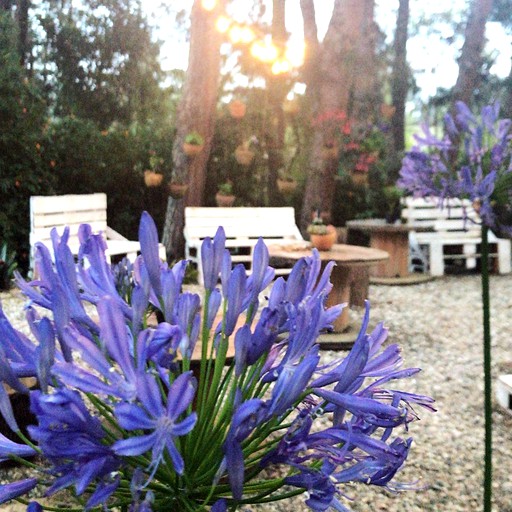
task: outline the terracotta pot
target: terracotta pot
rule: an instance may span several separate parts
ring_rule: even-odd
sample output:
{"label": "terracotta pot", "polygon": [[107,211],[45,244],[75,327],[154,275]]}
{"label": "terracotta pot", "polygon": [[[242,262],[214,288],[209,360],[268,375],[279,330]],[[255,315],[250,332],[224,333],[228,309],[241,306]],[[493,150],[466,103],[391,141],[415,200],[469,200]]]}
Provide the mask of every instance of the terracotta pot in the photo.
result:
{"label": "terracotta pot", "polygon": [[323,146],[322,149],[322,159],[325,160],[337,160],[339,155],[339,148],[336,146]]}
{"label": "terracotta pot", "polygon": [[255,153],[249,149],[243,146],[238,146],[235,151],[235,157],[238,163],[245,166],[249,166],[252,162],[255,156]]}
{"label": "terracotta pot", "polygon": [[168,186],[170,195],[175,199],[179,199],[183,198],[188,189],[188,184],[176,183],[170,182]]}
{"label": "terracotta pot", "polygon": [[298,114],[299,110],[299,102],[295,99],[293,100],[286,100],[283,104],[283,111],[287,114],[293,116]]}
{"label": "terracotta pot", "polygon": [[162,182],[163,178],[163,175],[150,170],[145,170],[144,173],[144,181],[146,186],[149,187],[155,187],[159,186]]}
{"label": "terracotta pot", "polygon": [[279,192],[286,195],[287,194],[291,194],[296,190],[297,186],[297,182],[295,180],[291,180],[278,179],[277,184]]}
{"label": "terracotta pot", "polygon": [[368,172],[364,171],[360,171],[355,170],[351,171],[351,178],[353,183],[358,186],[367,186],[368,184]]}
{"label": "terracotta pot", "polygon": [[240,119],[244,117],[246,113],[246,104],[239,100],[234,100],[229,103],[228,107],[230,115],[235,119]]}
{"label": "terracotta pot", "polygon": [[232,195],[224,195],[218,192],[215,197],[216,202],[217,206],[222,207],[229,207],[233,206],[234,202],[235,202],[236,196]]}
{"label": "terracotta pot", "polygon": [[326,251],[330,250],[337,240],[337,232],[334,226],[330,225],[327,226],[328,232],[322,235],[316,234],[310,234],[310,239],[311,245],[320,251]]}
{"label": "terracotta pot", "polygon": [[187,143],[183,143],[183,150],[186,155],[190,157],[193,157],[199,154],[202,150],[204,146],[204,145],[191,144]]}

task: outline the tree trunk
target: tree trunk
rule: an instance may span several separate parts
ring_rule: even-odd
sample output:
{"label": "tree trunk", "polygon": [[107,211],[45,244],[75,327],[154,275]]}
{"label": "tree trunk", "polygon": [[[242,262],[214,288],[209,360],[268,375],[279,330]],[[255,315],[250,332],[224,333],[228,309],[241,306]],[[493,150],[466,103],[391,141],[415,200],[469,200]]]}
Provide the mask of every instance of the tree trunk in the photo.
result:
{"label": "tree trunk", "polygon": [[400,0],[399,5],[394,44],[394,58],[392,74],[392,103],[395,109],[391,124],[393,140],[393,148],[395,153],[399,153],[405,150],[405,107],[408,90],[408,84],[409,72],[406,57],[406,47],[408,36],[409,8],[409,0]]}
{"label": "tree trunk", "polygon": [[[268,82],[268,95],[269,99],[271,120],[268,124],[266,143],[268,155],[268,202],[270,206],[277,206],[281,204],[282,198],[278,191],[277,186],[278,171],[283,165],[283,160],[282,153],[284,144],[285,124],[284,114],[282,105],[288,91],[288,84],[285,76],[281,75],[270,75]],[[273,0],[272,36],[274,41],[285,42],[287,38],[285,23],[285,0]]]}
{"label": "tree trunk", "polygon": [[508,76],[506,80],[506,88],[503,103],[502,114],[504,118],[512,119],[512,58],[511,60],[511,68]]}
{"label": "tree trunk", "polygon": [[[381,102],[375,102],[377,92],[375,44],[376,27],[373,20],[374,0],[335,0],[333,12],[324,41],[320,46],[313,62],[308,58],[306,63],[307,85],[306,94],[313,120],[326,113],[345,112],[348,116],[366,124],[372,117],[372,109]],[[323,145],[333,137],[332,128],[318,123],[311,134],[305,193],[300,225],[303,232],[311,220],[312,213],[318,209],[330,212],[333,204],[335,185],[335,178],[338,166],[337,159],[323,157]],[[312,18],[314,11],[310,1],[302,0],[301,4],[305,25],[305,34],[312,36],[316,31]]]}
{"label": "tree trunk", "polygon": [[[184,199],[175,199],[169,196],[163,235],[163,240],[169,260],[184,257],[184,239],[183,234],[185,206],[201,206],[203,199],[206,176],[206,168],[213,140],[220,73],[220,51],[221,37],[215,29],[215,20],[221,9],[222,5],[210,12],[203,9],[199,0],[195,0],[192,8],[189,59],[185,82],[177,113],[176,125],[177,129],[173,147],[173,160],[172,181],[188,183],[189,187]],[[204,137],[204,148],[196,157],[187,157],[183,151],[183,143],[187,134],[194,130]]]}
{"label": "tree trunk", "polygon": [[17,0],[16,18],[19,32],[18,49],[20,57],[20,62],[23,67],[25,65],[27,57],[30,53],[28,34],[28,26],[29,22],[28,15],[30,4],[29,0]]}
{"label": "tree trunk", "polygon": [[493,0],[472,0],[471,9],[465,31],[465,39],[459,60],[459,74],[453,92],[453,104],[457,101],[462,101],[469,106],[472,104],[474,92],[479,86],[481,81],[482,53],[485,41],[485,26],[493,5]]}

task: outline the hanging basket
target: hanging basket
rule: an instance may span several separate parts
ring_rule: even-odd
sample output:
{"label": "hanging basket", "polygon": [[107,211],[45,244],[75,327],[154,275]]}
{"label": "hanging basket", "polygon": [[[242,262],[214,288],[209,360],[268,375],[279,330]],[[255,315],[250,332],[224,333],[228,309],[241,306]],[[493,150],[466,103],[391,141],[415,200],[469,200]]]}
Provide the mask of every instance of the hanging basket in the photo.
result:
{"label": "hanging basket", "polygon": [[322,146],[322,159],[325,160],[337,160],[339,155],[339,147],[337,146],[324,146],[326,145]]}
{"label": "hanging basket", "polygon": [[232,195],[225,195],[218,192],[215,197],[216,203],[218,207],[232,207],[236,199],[236,196]]}
{"label": "hanging basket", "polygon": [[239,164],[245,166],[249,166],[252,162],[256,154],[248,148],[243,146],[238,146],[235,151],[235,158]]}
{"label": "hanging basket", "polygon": [[359,186],[367,186],[368,184],[368,174],[370,174],[366,171],[351,170],[351,178],[354,185]]}
{"label": "hanging basket", "polygon": [[183,143],[183,150],[186,155],[190,157],[193,157],[199,154],[202,150],[204,146],[205,145],[200,145],[187,143]]}
{"label": "hanging basket", "polygon": [[169,192],[171,196],[175,199],[179,199],[183,198],[186,193],[188,189],[188,184],[170,182],[168,185]]}
{"label": "hanging basket", "polygon": [[230,115],[235,119],[241,119],[245,116],[246,112],[246,104],[239,100],[234,100],[229,103],[228,108]]}
{"label": "hanging basket", "polygon": [[281,194],[286,195],[291,195],[296,190],[297,186],[297,182],[294,180],[278,179],[277,182],[278,189]]}
{"label": "hanging basket", "polygon": [[287,100],[284,102],[282,107],[285,114],[292,116],[298,115],[299,111],[299,102],[295,99],[292,100]]}
{"label": "hanging basket", "polygon": [[149,187],[156,187],[160,185],[161,185],[163,179],[163,175],[150,170],[145,170],[144,173],[144,181],[146,186]]}

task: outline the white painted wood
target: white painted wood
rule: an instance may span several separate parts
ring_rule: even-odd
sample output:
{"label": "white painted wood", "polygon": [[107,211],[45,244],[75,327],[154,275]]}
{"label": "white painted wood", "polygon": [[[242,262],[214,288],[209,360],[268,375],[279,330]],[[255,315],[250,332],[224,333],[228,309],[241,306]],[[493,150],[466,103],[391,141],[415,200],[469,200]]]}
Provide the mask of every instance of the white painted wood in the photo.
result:
{"label": "white painted wood", "polygon": [[[418,244],[427,248],[430,261],[430,271],[432,275],[444,275],[444,259],[465,259],[466,268],[475,268],[477,260],[481,255],[477,249],[481,242],[481,229],[477,223],[478,217],[469,200],[451,199],[448,206],[439,209],[439,198],[404,198],[402,216],[405,222],[432,227],[434,232],[415,232],[415,239]],[[498,272],[502,274],[511,272],[511,241],[507,239],[499,239],[493,233],[489,231],[489,241],[491,245],[490,256],[498,260]],[[457,246],[461,246],[463,254],[449,255],[443,256],[443,246]]]}
{"label": "white painted wood", "polygon": [[[40,242],[47,246],[53,256],[51,237],[51,231],[54,227],[61,236],[65,227],[70,227],[69,245],[74,255],[78,254],[79,245],[78,232],[80,224],[90,224],[93,233],[102,233],[107,243],[106,257],[110,262],[110,257],[116,255],[126,255],[130,261],[134,261],[140,251],[140,243],[135,241],[130,241],[107,225],[107,196],[103,193],[55,196],[31,196],[30,201],[30,222],[31,226],[30,235],[31,259],[33,264],[34,248],[35,243]],[[166,257],[163,245],[159,243],[159,254],[161,259],[165,261]]]}
{"label": "white painted wood", "polygon": [[500,405],[504,410],[510,414],[512,414],[512,374],[505,374],[498,377],[496,384],[496,394],[497,400]]}
{"label": "white painted wood", "polygon": [[[186,244],[185,251],[185,257],[197,265],[199,281],[202,285],[203,281],[200,247],[205,237],[213,238],[219,226],[223,227],[227,237],[226,246],[232,254],[232,262],[243,263],[250,274],[254,247],[261,236],[267,243],[292,241],[303,241],[303,237],[295,223],[295,213],[292,207],[237,207],[221,208],[199,207],[186,207],[185,212],[185,220],[184,235]],[[290,272],[291,268],[276,269],[276,275],[285,275]]]}

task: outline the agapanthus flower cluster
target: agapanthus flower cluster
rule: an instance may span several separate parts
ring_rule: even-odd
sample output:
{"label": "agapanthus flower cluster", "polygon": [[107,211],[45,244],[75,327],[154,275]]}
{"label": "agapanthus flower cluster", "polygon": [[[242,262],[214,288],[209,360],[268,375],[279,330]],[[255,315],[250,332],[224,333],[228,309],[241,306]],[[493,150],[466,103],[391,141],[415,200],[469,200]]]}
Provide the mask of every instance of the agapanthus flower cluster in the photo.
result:
{"label": "agapanthus flower cluster", "polygon": [[444,135],[438,138],[427,125],[423,126],[423,136],[416,136],[417,144],[403,159],[398,185],[412,193],[417,197],[435,197],[440,199],[440,206],[449,206],[451,198],[471,199],[475,209],[480,215],[482,223],[488,227],[499,231],[512,232],[512,121],[508,119],[499,119],[499,104],[488,105],[483,108],[479,117],[475,116],[463,102],[456,102],[454,116],[447,114],[444,119]]}
{"label": "agapanthus flower cluster", "polygon": [[[27,503],[29,511],[44,509],[38,501],[26,502],[24,494],[41,491],[46,497],[67,488],[81,510],[164,511],[234,510],[246,503],[264,503],[307,492],[306,504],[313,510],[345,510],[343,488],[347,482],[360,482],[393,488],[391,480],[407,458],[412,439],[400,435],[416,417],[416,406],[432,409],[431,398],[395,390],[390,382],[418,373],[417,368],[403,369],[398,346],[384,343],[388,333],[382,324],[367,334],[369,310],[351,353],[330,365],[321,366],[317,337],[341,311],[342,305],[325,308],[332,262],[323,268],[317,252],[297,263],[286,281],[278,277],[263,304],[262,293],[275,278],[266,246],[260,239],[254,249],[253,272],[248,276],[243,265],[233,266],[221,227],[213,239],[205,239],[201,249],[205,287],[204,298],[182,290],[186,261],[170,267],[159,259],[157,230],[149,214],[143,213],[140,228],[141,254],[129,271],[132,289],[127,293],[127,271],[113,270],[105,258],[105,241],[85,224],[79,231],[81,246],[76,263],[67,244],[69,233],[52,233],[54,261],[45,245],[36,245],[36,279],[28,284],[19,277],[18,284],[29,300],[26,311],[31,338],[14,329],[0,309],[0,375],[3,382],[19,393],[28,393],[36,423],[28,427],[28,435],[21,434],[4,386],[0,386],[0,410],[12,430],[21,437],[17,443],[0,435],[0,459],[30,460],[35,455],[32,477],[0,486],[0,503],[16,498]],[[25,377],[35,377],[38,385],[27,388]]]}

